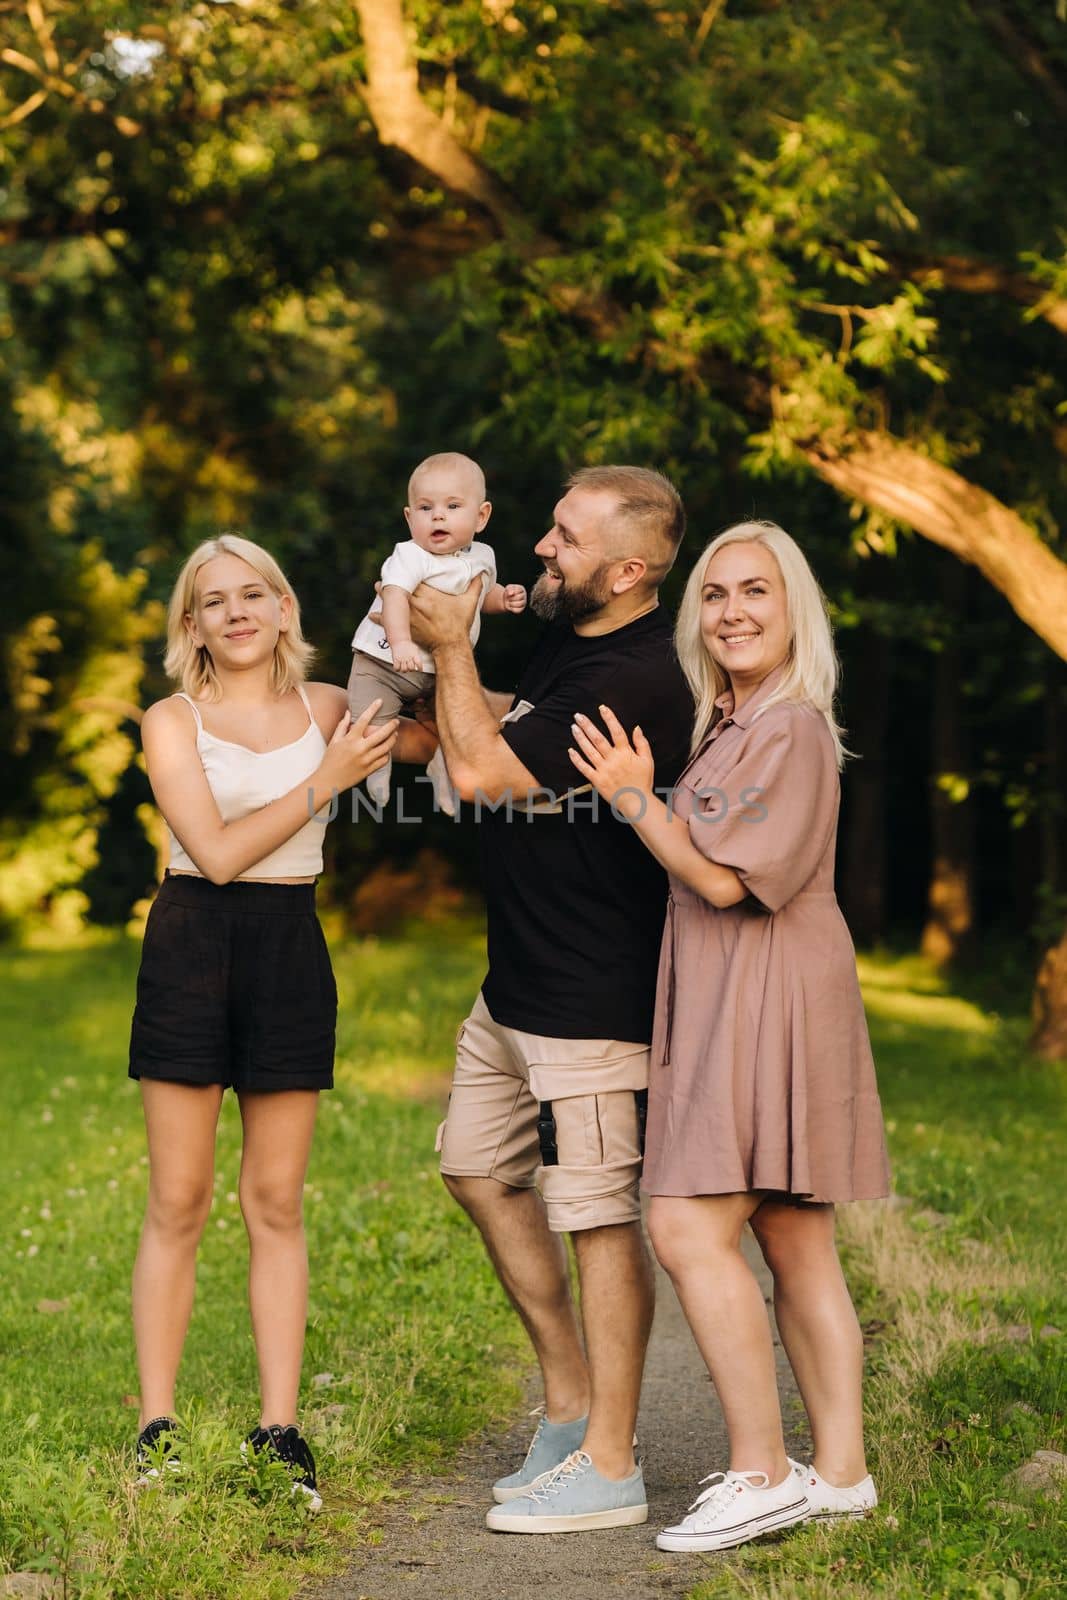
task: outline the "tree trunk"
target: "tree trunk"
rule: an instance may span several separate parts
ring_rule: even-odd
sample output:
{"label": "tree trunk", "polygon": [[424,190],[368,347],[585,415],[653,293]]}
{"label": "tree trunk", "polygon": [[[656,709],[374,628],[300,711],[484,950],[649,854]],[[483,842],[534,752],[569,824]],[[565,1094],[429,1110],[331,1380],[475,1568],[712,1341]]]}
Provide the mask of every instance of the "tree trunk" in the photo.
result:
{"label": "tree trunk", "polygon": [[[1040,828],[1042,882],[1052,894],[1054,905],[1067,886],[1067,855],[1064,844],[1064,798],[1067,793],[1067,691],[1061,662],[1049,661],[1045,700],[1045,754],[1046,778]],[[1067,930],[1058,943],[1047,951],[1038,972],[1033,999],[1033,1031],[1029,1046],[1037,1054],[1048,1059],[1067,1057]]]}
{"label": "tree trunk", "polygon": [[838,446],[826,440],[815,440],[802,451],[817,473],[843,493],[912,526],[916,532],[975,567],[1004,595],[1017,614],[1060,656],[1067,660],[1067,566],[1017,512],[956,472],[888,434],[869,432],[852,435]]}
{"label": "tree trunk", "polygon": [[1067,1057],[1067,931],[1060,941],[1047,952],[1038,972],[1033,999],[1033,1030],[1030,1042],[1031,1049],[1044,1059],[1055,1060]]}
{"label": "tree trunk", "polygon": [[841,895],[845,916],[856,943],[868,947],[883,937],[886,929],[886,862],[887,758],[889,731],[890,640],[872,629],[848,671],[849,716],[864,733],[861,759],[846,768],[847,801],[842,856]]}
{"label": "tree trunk", "polygon": [[941,588],[949,625],[943,649],[935,656],[931,708],[930,812],[932,854],[927,899],[927,918],[921,940],[921,952],[941,967],[966,956],[974,935],[974,810],[970,792],[970,749],[961,684],[963,665],[958,626],[967,613],[967,571],[958,563],[941,564]]}
{"label": "tree trunk", "polygon": [[1067,824],[1067,675],[1061,662],[1050,658],[1046,664],[1044,706],[1044,729],[1045,735],[1043,801],[1040,817],[1041,880],[1055,895],[1067,889],[1067,855],[1065,851]]}

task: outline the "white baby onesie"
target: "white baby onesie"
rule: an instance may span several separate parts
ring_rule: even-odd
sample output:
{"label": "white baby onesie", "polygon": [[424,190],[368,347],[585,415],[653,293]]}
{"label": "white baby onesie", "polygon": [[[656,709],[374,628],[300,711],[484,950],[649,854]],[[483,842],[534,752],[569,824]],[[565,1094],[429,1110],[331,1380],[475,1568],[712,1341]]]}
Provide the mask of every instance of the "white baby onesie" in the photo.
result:
{"label": "white baby onesie", "polygon": [[[496,564],[493,550],[487,544],[475,541],[465,548],[448,554],[438,554],[423,549],[411,539],[397,544],[381,568],[381,584],[398,586],[410,594],[422,581],[445,593],[457,595],[464,593],[476,576],[482,578],[482,596],[470,630],[471,646],[477,642],[481,621],[481,602],[496,581]],[[369,614],[360,622],[352,641],[352,648],[381,661],[392,663],[392,655],[385,632],[379,623],[371,621]],[[433,659],[429,652],[419,648],[423,672],[434,672]],[[380,608],[380,599],[376,596],[372,609]]]}

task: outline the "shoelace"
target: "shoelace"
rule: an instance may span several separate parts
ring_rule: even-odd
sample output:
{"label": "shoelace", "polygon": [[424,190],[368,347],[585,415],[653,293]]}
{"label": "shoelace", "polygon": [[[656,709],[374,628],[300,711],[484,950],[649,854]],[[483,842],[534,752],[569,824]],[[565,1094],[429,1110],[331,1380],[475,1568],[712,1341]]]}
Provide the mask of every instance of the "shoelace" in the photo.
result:
{"label": "shoelace", "polygon": [[[769,1476],[762,1472],[744,1472],[713,1472],[699,1482],[711,1485],[700,1494],[689,1508],[690,1513],[703,1505],[710,1512],[720,1509],[736,1491],[735,1485],[740,1479],[750,1487],[764,1489],[770,1486]],[[751,1482],[760,1478],[762,1482]]]}
{"label": "shoelace", "polygon": [[539,1440],[547,1419],[545,1404],[540,1404],[527,1414],[531,1417],[535,1416],[539,1418],[537,1427],[526,1454],[520,1472],[526,1467]]}
{"label": "shoelace", "polygon": [[537,1500],[546,1500],[567,1486],[586,1466],[592,1466],[591,1457],[583,1451],[579,1450],[572,1453],[546,1476],[538,1487],[532,1488],[529,1492],[530,1497]]}

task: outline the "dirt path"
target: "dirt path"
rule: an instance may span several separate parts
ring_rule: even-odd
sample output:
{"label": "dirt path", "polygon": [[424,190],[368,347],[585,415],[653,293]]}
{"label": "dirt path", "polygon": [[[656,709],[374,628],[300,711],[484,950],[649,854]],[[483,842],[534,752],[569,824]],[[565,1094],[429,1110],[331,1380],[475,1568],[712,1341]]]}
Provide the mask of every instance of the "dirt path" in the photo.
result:
{"label": "dirt path", "polygon": [[[304,1591],[304,1600],[538,1600],[555,1593],[569,1600],[655,1600],[684,1595],[713,1556],[673,1556],[655,1550],[654,1533],[686,1511],[703,1476],[726,1465],[725,1438],[718,1404],[668,1280],[659,1274],[656,1318],[648,1358],[638,1431],[649,1500],[649,1522],[644,1526],[592,1533],[533,1537],[491,1534],[484,1525],[485,1512],[492,1503],[488,1485],[521,1462],[535,1423],[524,1414],[508,1430],[479,1438],[463,1449],[445,1476],[411,1479],[400,1502],[379,1509],[380,1543],[358,1547],[345,1574]],[[805,1449],[805,1425],[788,1367],[776,1339],[783,1410],[791,1455]],[[746,1239],[746,1250],[769,1297],[769,1280],[752,1240]]]}

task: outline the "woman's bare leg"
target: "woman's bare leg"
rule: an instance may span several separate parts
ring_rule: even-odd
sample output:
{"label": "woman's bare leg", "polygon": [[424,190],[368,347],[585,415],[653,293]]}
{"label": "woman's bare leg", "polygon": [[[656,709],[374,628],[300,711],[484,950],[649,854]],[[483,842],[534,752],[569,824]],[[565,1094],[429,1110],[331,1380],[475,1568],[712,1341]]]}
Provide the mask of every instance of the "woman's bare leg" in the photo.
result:
{"label": "woman's bare leg", "polygon": [[739,1247],[744,1224],[762,1203],[760,1194],[736,1194],[690,1197],[653,1196],[649,1214],[649,1233],[658,1258],[671,1277],[695,1339],[715,1385],[728,1430],[731,1471],[766,1473],[771,1486],[780,1484],[789,1472],[783,1437],[773,1344],[763,1294]]}
{"label": "woman's bare leg", "polygon": [[193,1302],[196,1251],[212,1201],[216,1128],[223,1090],[218,1086],[197,1086],[142,1078],[141,1089],[149,1152],[149,1194],[141,1239],[133,1273],[132,1302],[141,1396],[140,1427],[153,1418],[174,1413],[176,1378]]}
{"label": "woman's bare leg", "polygon": [[863,1338],[839,1262],[834,1239],[834,1206],[826,1205],[794,1206],[767,1198],[750,1220],[774,1280],[774,1305],[780,1334],[808,1413],[815,1449],[814,1466],[829,1483],[839,1486],[854,1485],[866,1476],[863,1436],[862,1402]]}
{"label": "woman's bare leg", "polygon": [[249,1295],[261,1390],[261,1426],[288,1425],[295,1421],[307,1315],[308,1264],[303,1222],[303,1187],[310,1153],[318,1099],[317,1090],[298,1090],[263,1093],[244,1093],[239,1098],[244,1134],[239,1194],[250,1243]]}

